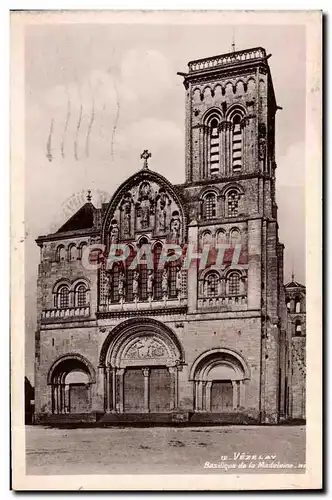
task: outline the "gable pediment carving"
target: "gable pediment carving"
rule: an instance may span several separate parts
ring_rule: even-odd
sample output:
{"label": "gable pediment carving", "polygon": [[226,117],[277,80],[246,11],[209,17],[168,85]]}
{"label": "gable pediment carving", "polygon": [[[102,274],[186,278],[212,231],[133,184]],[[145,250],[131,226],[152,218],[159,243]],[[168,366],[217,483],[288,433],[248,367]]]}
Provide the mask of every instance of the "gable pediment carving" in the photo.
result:
{"label": "gable pediment carving", "polygon": [[103,238],[107,246],[113,243],[125,242],[129,240],[137,240],[141,234],[151,233],[152,237],[163,239],[168,242],[181,243],[184,237],[184,212],[177,194],[171,186],[166,185],[162,177],[157,174],[145,170],[140,172],[135,179],[130,178],[115,195],[108,208],[103,225]]}

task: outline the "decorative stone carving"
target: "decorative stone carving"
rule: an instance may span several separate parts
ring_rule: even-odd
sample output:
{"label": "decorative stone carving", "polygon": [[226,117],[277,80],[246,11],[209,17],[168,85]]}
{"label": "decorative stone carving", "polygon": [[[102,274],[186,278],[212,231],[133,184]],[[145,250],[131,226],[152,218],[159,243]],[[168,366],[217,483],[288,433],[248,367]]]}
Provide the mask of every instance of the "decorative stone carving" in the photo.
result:
{"label": "decorative stone carving", "polygon": [[158,213],[158,228],[159,232],[164,233],[166,229],[166,212],[165,208],[159,208]]}
{"label": "decorative stone carving", "polygon": [[123,272],[121,271],[119,275],[118,290],[119,296],[121,301],[122,300],[123,300],[125,293],[125,276]]}
{"label": "decorative stone carving", "polygon": [[110,272],[106,272],[105,275],[105,287],[106,297],[107,297],[111,296],[112,290],[112,276]]}
{"label": "decorative stone carving", "polygon": [[130,235],[131,231],[131,214],[132,200],[131,195],[129,192],[124,199],[122,204],[123,218],[123,235],[126,236]]}
{"label": "decorative stone carving", "polygon": [[158,202],[157,211],[157,230],[163,234],[166,230],[166,206],[170,204],[172,202],[171,201],[165,192],[163,188],[159,189],[159,194],[157,198]]}
{"label": "decorative stone carving", "polygon": [[147,291],[149,296],[152,296],[153,294],[153,293],[154,275],[152,270],[151,269],[148,271],[147,284]]}
{"label": "decorative stone carving", "polygon": [[137,340],[128,350],[125,354],[125,357],[131,359],[151,359],[161,357],[167,357],[168,354],[164,345],[156,339],[151,337],[142,337]]}
{"label": "decorative stone carving", "polygon": [[178,297],[181,295],[182,283],[182,274],[180,266],[177,267],[176,280],[176,290]]}
{"label": "decorative stone carving", "polygon": [[167,297],[168,293],[168,274],[167,269],[164,269],[162,277],[162,290],[164,298]]}
{"label": "decorative stone carving", "polygon": [[133,293],[134,297],[136,297],[138,296],[139,282],[139,275],[138,271],[134,271],[133,278]]}
{"label": "decorative stone carving", "polygon": [[145,199],[143,200],[142,201],[140,206],[141,208],[141,225],[142,229],[147,229],[145,228],[149,227],[150,217],[150,205],[149,200]]}
{"label": "decorative stone carving", "polygon": [[119,240],[119,230],[118,225],[116,220],[113,220],[112,223],[110,233],[110,243],[113,244],[117,244]]}
{"label": "decorative stone carving", "polygon": [[92,236],[90,239],[90,243],[91,245],[100,243],[101,239],[100,241],[100,236]]}
{"label": "decorative stone carving", "polygon": [[180,217],[178,215],[174,215],[172,218],[170,225],[170,242],[172,243],[179,244],[180,233],[181,225]]}
{"label": "decorative stone carving", "polygon": [[139,200],[140,214],[140,220],[141,228],[144,229],[148,228],[150,224],[150,216],[152,212],[151,208],[153,203],[153,198],[149,182],[143,182],[139,189],[139,197],[138,202]]}

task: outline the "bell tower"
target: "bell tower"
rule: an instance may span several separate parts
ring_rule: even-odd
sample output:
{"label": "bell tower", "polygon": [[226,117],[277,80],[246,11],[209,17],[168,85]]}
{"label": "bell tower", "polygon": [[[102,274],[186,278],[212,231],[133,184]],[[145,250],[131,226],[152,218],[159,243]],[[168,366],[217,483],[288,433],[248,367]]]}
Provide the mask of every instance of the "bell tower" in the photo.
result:
{"label": "bell tower", "polygon": [[210,179],[214,181],[225,178],[231,179],[261,173],[269,176],[273,176],[275,154],[274,149],[275,115],[277,108],[268,61],[268,56],[263,48],[259,47],[242,51],[234,52],[188,63],[189,73],[179,73],[183,77],[186,91],[186,183],[194,183]]}
{"label": "bell tower", "polygon": [[[188,239],[202,249],[205,243],[226,245],[229,258],[203,271],[193,268],[188,271],[188,287],[191,291],[189,313],[196,314],[213,313],[224,325],[220,340],[222,344],[228,336],[227,316],[231,311],[235,316],[232,325],[240,331],[247,331],[252,317],[257,316],[257,327],[250,337],[250,342],[256,342],[255,354],[260,353],[260,422],[277,422],[281,403],[280,389],[284,375],[279,362],[283,335],[287,327],[283,283],[283,247],[278,236],[277,207],[275,197],[275,118],[277,107],[267,54],[264,48],[258,47],[189,62],[187,73],[178,73],[183,77],[186,94],[186,181],[182,188],[187,204],[189,222]],[[241,249],[237,268],[234,259],[236,247]]]}

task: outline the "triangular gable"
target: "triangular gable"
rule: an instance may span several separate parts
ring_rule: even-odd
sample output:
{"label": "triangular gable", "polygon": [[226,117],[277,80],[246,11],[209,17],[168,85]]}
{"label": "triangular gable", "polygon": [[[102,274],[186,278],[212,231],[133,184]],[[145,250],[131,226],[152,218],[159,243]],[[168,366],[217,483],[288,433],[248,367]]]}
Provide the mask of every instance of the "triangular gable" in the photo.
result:
{"label": "triangular gable", "polygon": [[76,230],[84,229],[93,228],[94,224],[94,216],[95,208],[91,202],[87,202],[62,226],[60,228],[57,232],[58,233],[66,232]]}

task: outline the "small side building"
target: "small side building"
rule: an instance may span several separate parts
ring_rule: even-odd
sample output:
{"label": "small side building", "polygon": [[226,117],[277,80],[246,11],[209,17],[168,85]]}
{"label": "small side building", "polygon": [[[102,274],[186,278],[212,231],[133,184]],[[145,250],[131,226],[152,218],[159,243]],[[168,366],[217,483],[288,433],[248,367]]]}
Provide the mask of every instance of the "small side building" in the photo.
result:
{"label": "small side building", "polygon": [[289,412],[290,419],[306,419],[306,290],[305,286],[297,282],[292,274],[292,280],[285,285],[285,295],[287,311],[287,323],[288,337],[291,344],[290,357]]}
{"label": "small side building", "polygon": [[28,378],[25,376],[24,384],[25,392],[25,424],[32,424],[33,422],[34,410],[34,389]]}

